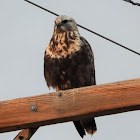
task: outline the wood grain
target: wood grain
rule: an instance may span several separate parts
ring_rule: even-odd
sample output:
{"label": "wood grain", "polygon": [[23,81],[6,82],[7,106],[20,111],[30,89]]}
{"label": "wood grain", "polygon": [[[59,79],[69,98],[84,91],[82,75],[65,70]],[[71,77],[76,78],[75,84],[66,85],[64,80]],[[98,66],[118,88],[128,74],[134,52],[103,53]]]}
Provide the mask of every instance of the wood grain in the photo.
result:
{"label": "wood grain", "polygon": [[[138,79],[134,79],[132,80],[119,82],[108,84],[93,86],[74,89],[53,93],[46,94],[37,96],[17,99],[5,101],[0,102],[0,133],[5,132],[22,129],[29,128],[35,128],[40,126],[47,125],[82,119],[80,118],[85,118],[89,116],[95,116],[95,117],[103,115],[107,115],[117,113],[134,110],[140,109],[140,78]],[[38,108],[36,112],[31,112],[30,109],[31,104],[36,104]]]}

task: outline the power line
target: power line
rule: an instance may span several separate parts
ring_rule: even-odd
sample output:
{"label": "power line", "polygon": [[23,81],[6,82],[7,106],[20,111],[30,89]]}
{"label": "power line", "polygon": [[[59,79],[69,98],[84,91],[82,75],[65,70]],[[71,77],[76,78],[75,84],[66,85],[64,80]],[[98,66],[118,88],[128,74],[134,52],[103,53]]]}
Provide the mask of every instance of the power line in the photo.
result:
{"label": "power line", "polygon": [[122,0],[125,1],[132,4],[132,5],[139,6],[140,6],[140,3],[135,2],[131,0]]}
{"label": "power line", "polygon": [[37,7],[50,13],[56,16],[60,16],[59,15],[51,11],[40,6],[30,1],[26,0],[25,1]]}
{"label": "power line", "polygon": [[[125,49],[127,49],[127,50],[132,52],[138,55],[140,55],[140,53],[137,52],[125,46],[110,39],[106,37],[91,30],[79,24],[76,25],[79,26],[79,27],[88,31],[100,37],[113,43]],[[26,0],[25,1],[37,7],[50,13],[56,16],[60,16],[59,15],[51,11],[36,4],[30,1]]]}
{"label": "power line", "polygon": [[77,23],[78,26],[94,34],[95,34],[100,37],[113,43],[119,46],[132,52],[136,54],[140,55],[140,53],[137,52],[131,49],[126,47],[126,46],[120,44],[106,37],[95,32],[89,29],[78,24]]}

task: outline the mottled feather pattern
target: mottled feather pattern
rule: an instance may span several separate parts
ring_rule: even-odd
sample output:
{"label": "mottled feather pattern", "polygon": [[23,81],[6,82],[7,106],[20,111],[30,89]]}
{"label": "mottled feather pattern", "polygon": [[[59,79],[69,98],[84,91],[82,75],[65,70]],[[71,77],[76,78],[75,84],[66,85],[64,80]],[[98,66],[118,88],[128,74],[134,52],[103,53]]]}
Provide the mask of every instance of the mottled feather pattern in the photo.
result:
{"label": "mottled feather pattern", "polygon": [[79,50],[80,50],[80,44],[82,44],[81,40],[79,38],[79,33],[77,31],[73,32],[72,31],[70,32],[54,33],[50,42],[46,50],[46,56],[48,53],[48,55],[52,57],[50,58],[59,58],[63,57],[66,58],[68,54],[69,55],[70,55],[75,52]]}
{"label": "mottled feather pattern", "polygon": [[[78,49],[74,49],[67,46],[66,47],[66,52],[63,48],[63,46],[60,48],[59,49],[58,45],[54,46],[51,46],[52,43],[50,41],[50,44],[46,50],[46,53],[44,59],[44,66],[45,76],[48,86],[51,86],[55,88],[57,85],[62,91],[62,89],[79,88],[77,87],[87,86],[95,84],[95,78],[91,78],[95,75],[93,59],[93,55],[92,50],[91,51],[89,44],[87,48],[87,45],[85,39],[82,37],[78,37],[72,36],[79,44]],[[68,42],[72,40],[67,35],[67,40]],[[65,41],[66,40],[62,38],[62,40],[57,40],[58,44],[63,40]],[[53,38],[51,41],[53,40],[56,41],[54,35]],[[70,45],[76,47],[74,46],[76,45],[71,43]],[[62,50],[62,52],[60,52],[60,49],[63,49]],[[79,42],[78,40],[79,38]]]}

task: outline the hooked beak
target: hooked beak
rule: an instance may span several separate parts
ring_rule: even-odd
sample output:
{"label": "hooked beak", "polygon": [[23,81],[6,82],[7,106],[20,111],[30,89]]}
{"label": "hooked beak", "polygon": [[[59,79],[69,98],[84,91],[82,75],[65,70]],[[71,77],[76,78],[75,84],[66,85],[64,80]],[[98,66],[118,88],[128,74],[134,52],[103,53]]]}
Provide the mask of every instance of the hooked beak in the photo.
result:
{"label": "hooked beak", "polygon": [[63,24],[59,23],[55,25],[58,27],[56,28],[58,28]]}

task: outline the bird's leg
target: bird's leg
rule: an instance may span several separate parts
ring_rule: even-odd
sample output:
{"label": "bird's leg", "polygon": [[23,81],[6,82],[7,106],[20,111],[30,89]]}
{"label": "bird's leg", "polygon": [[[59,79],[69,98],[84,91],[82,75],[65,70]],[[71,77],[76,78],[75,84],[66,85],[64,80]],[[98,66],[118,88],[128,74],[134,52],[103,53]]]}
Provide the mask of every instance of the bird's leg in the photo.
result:
{"label": "bird's leg", "polygon": [[59,87],[57,85],[56,90],[57,93],[59,91]]}

